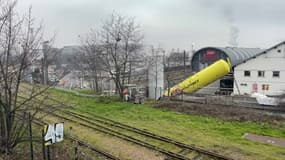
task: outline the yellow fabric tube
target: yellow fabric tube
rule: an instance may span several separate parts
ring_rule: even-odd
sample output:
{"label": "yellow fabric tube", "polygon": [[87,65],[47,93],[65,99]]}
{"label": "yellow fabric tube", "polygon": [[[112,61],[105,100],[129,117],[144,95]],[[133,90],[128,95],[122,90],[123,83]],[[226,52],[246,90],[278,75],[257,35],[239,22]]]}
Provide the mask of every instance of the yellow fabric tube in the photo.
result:
{"label": "yellow fabric tube", "polygon": [[181,93],[192,93],[200,89],[217,80],[221,78],[229,73],[231,69],[231,65],[229,61],[229,59],[227,63],[225,60],[222,59],[217,61],[211,65],[205,68],[199,72],[191,76],[180,83],[176,85],[168,90],[165,91],[164,96],[174,96]]}

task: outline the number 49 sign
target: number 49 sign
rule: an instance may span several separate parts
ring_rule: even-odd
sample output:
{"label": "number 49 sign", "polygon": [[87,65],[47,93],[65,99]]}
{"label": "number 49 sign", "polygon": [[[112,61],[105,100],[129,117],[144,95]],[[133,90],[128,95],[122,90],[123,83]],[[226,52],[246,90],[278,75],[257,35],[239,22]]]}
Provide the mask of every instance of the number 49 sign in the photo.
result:
{"label": "number 49 sign", "polygon": [[62,122],[60,123],[58,123],[46,125],[44,127],[44,134],[45,132],[44,137],[45,145],[47,146],[55,143],[63,141],[64,135],[64,123]]}

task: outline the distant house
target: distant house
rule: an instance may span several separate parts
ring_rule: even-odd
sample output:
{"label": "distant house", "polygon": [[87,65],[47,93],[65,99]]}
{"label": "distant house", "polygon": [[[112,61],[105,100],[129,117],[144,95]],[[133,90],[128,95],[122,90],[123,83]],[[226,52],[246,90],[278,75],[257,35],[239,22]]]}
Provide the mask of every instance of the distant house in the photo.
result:
{"label": "distant house", "polygon": [[285,41],[278,44],[266,50],[236,66],[234,70],[235,83],[234,86],[234,94],[250,94],[255,92],[260,93],[267,95],[275,95],[284,94],[285,88]]}

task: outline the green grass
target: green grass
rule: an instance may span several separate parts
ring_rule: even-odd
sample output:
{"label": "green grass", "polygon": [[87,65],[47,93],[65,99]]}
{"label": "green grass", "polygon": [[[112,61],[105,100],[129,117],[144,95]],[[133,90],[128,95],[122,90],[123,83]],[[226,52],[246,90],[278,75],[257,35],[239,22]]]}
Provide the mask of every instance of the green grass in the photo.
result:
{"label": "green grass", "polygon": [[285,138],[285,128],[283,127],[272,126],[265,123],[242,122],[230,121],[224,121],[214,118],[196,115],[189,115],[151,107],[151,104],[141,105],[137,105],[129,103],[115,101],[104,103],[95,98],[89,98],[76,96],[75,94],[56,90],[49,91],[55,96],[74,104],[76,104],[76,110],[81,112],[103,116],[117,121],[143,129],[147,129],[148,131],[172,138],[185,143],[192,144],[216,151],[222,154],[238,159],[285,159],[285,149],[280,147],[249,141],[242,138],[245,133],[253,133],[276,137]]}
{"label": "green grass", "polygon": [[74,91],[78,91],[76,92],[83,94],[96,94],[95,90],[91,89],[78,89]]}

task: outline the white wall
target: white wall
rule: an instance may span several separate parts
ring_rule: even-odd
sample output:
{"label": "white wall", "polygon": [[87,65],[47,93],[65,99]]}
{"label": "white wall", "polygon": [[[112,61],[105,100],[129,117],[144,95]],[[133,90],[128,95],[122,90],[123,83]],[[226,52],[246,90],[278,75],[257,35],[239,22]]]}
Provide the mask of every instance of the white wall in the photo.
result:
{"label": "white wall", "polygon": [[149,98],[156,99],[157,99],[163,96],[164,90],[164,71],[163,56],[159,55],[155,55],[157,56],[154,56],[149,59],[148,74],[148,80],[149,94]]}
{"label": "white wall", "polygon": [[[257,92],[268,95],[274,95],[285,91],[285,45],[283,44],[275,48],[270,50],[266,53],[261,55],[235,67],[234,72],[234,76],[235,80],[234,85],[234,94],[249,94],[253,93],[253,85],[256,84],[257,86]],[[251,74],[250,77],[244,77],[244,70],[249,70]],[[265,71],[265,77],[258,77],[258,71]],[[273,71],[280,71],[280,77],[273,77]],[[262,85],[269,85],[268,90],[262,90]]]}

